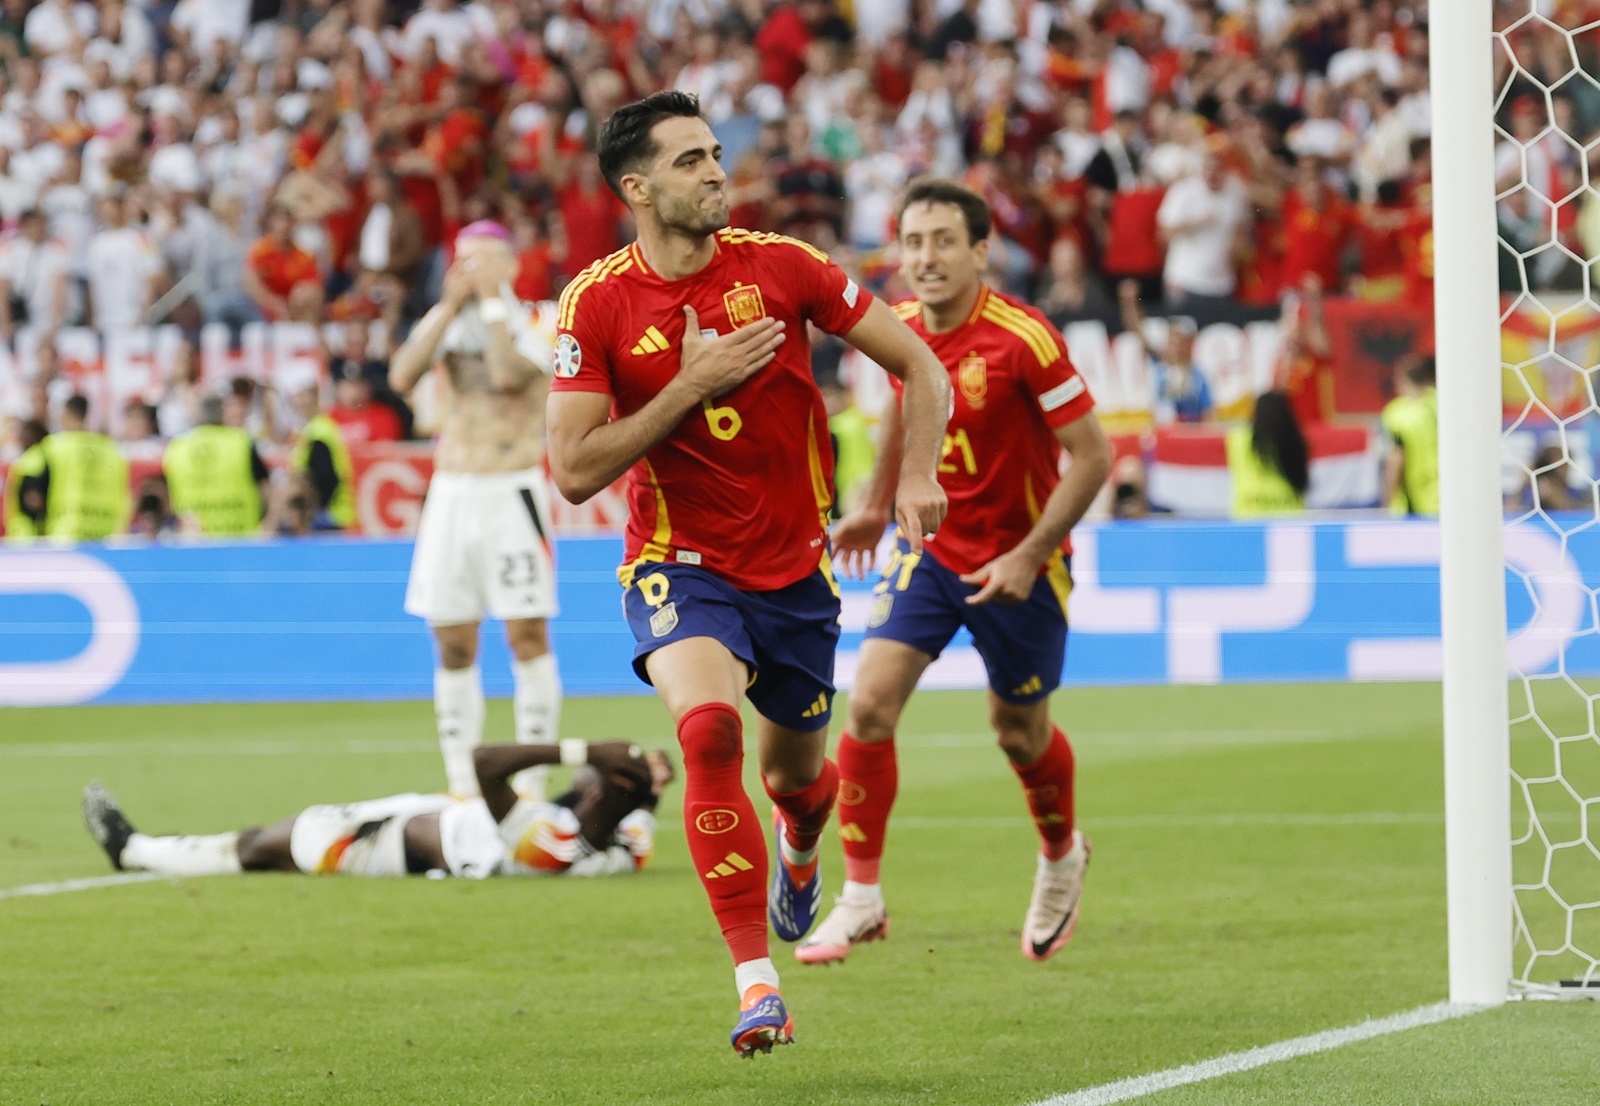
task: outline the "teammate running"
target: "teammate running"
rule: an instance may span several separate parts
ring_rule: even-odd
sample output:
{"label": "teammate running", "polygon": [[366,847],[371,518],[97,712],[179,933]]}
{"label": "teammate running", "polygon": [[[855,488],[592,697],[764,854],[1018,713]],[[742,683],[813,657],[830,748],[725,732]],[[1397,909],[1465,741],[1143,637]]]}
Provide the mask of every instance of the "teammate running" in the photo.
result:
{"label": "teammate running", "polygon": [[[686,770],[684,817],[689,849],[733,958],[741,1011],[731,1042],[742,1057],[792,1040],[792,1026],[768,950],[767,914],[780,937],[797,941],[813,923],[822,890],[815,852],[837,791],[837,769],[824,758],[840,604],[829,561],[824,518],[831,501],[832,452],[824,403],[812,376],[805,322],[839,335],[904,382],[906,439],[899,474],[898,518],[914,549],[940,525],[946,502],[933,474],[949,403],[947,379],[929,350],[898,318],[810,245],[779,236],[729,228],[721,150],[692,95],[665,91],[619,109],[600,131],[599,159],[608,183],[630,208],[638,226],[637,242],[589,267],[570,284],[559,302],[555,381],[549,405],[550,462],[556,485],[569,500],[583,501],[626,473],[630,510],[621,578],[627,620],[636,638],[635,671],[654,687],[675,721]],[[742,781],[743,731],[738,705],[747,694],[759,715],[759,756],[765,788],[778,810],[778,861],[770,893],[763,830]]]}
{"label": "teammate running", "polygon": [[548,743],[558,736],[561,687],[546,622],[558,612],[549,537],[548,492],[542,466],[549,349],[510,289],[517,272],[507,230],[493,222],[476,222],[459,232],[456,259],[444,278],[443,300],[425,314],[392,358],[389,379],[394,391],[406,396],[436,361],[442,361],[448,378],[444,415],[430,484],[418,528],[404,609],[429,621],[440,652],[433,696],[449,791],[465,797],[477,793],[472,751],[481,743],[485,707],[477,656],[480,623],[485,613],[504,620],[513,660],[515,737],[520,743]]}
{"label": "teammate running", "polygon": [[[989,673],[991,725],[1023,788],[1042,843],[1033,890],[1022,933],[1023,955],[1041,961],[1062,948],[1074,929],[1090,843],[1074,826],[1074,759],[1066,737],[1049,718],[1049,696],[1059,683],[1065,655],[1070,546],[1068,535],[1108,477],[1112,455],[1085,386],[1055,329],[1041,313],[984,285],[991,215],[982,197],[948,181],[924,181],[910,187],[898,218],[903,275],[916,297],[893,308],[930,344],[947,369],[957,396],[938,471],[950,498],[950,513],[938,536],[919,551],[903,531],[877,588],[839,751],[842,839],[848,879],[835,908],[795,954],[804,963],[842,961],[852,945],[887,935],[888,918],[878,878],[885,831],[898,780],[893,732],[921,674],[965,624]],[[847,572],[870,569],[894,499],[899,413],[891,404],[883,424],[884,446],[862,507],[837,525],[833,544]],[[1072,460],[1064,478],[1058,467],[1063,448]]]}
{"label": "teammate running", "polygon": [[[674,771],[663,751],[642,752],[625,742],[590,743],[567,738],[558,745],[492,745],[474,750],[482,796],[464,801],[444,795],[407,794],[343,805],[315,806],[273,825],[207,836],[151,836],[135,831],[112,796],[96,781],[84,789],[83,806],[87,826],[116,868],[185,876],[281,871],[378,877],[439,872],[468,879],[502,875],[603,875],[643,868],[653,852],[654,807]],[[519,798],[509,784],[515,772],[558,763],[579,765],[571,791],[550,803]]]}

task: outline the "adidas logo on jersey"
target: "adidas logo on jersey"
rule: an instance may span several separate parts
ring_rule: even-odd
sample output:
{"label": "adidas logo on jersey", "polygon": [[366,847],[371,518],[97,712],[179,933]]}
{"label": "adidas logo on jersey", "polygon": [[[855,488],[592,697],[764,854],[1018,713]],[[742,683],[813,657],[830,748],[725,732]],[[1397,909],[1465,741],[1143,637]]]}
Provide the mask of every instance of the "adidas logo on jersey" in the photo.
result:
{"label": "adidas logo on jersey", "polygon": [[631,353],[636,356],[640,356],[663,351],[669,348],[669,343],[656,327],[652,325],[632,348]]}
{"label": "adidas logo on jersey", "polygon": [[818,717],[827,711],[829,705],[827,693],[822,693],[815,702],[802,713],[802,718],[813,718]]}
{"label": "adidas logo on jersey", "polygon": [[704,878],[708,880],[732,876],[742,872],[751,870],[754,866],[747,860],[736,852],[731,852],[712,869],[704,873]]}

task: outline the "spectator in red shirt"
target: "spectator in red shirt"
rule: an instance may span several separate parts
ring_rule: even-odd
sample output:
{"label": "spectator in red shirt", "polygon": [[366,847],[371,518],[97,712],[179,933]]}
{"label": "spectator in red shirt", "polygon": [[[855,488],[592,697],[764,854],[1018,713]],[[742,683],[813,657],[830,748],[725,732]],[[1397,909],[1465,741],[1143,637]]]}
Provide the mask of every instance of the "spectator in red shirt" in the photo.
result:
{"label": "spectator in red shirt", "polygon": [[571,180],[561,189],[559,201],[567,247],[563,268],[569,278],[596,261],[616,251],[623,243],[619,227],[627,211],[609,188],[601,175],[596,157],[591,154],[581,157],[575,164]]}
{"label": "spectator in red shirt", "polygon": [[813,37],[811,27],[820,22],[826,13],[827,5],[823,0],[799,0],[794,3],[782,3],[768,15],[755,36],[754,44],[761,57],[762,80],[777,87],[787,94],[806,71],[805,56]]}
{"label": "spectator in red shirt", "polygon": [[1280,323],[1282,343],[1276,374],[1275,388],[1285,393],[1291,407],[1302,426],[1325,422],[1334,415],[1334,379],[1331,345],[1323,317],[1323,288],[1316,274],[1307,273],[1300,279],[1300,295],[1286,297]]}
{"label": "spectator in red shirt", "polygon": [[374,401],[371,383],[358,363],[341,362],[336,392],[336,403],[327,413],[339,425],[347,443],[391,442],[404,440],[402,420],[392,408]]}
{"label": "spectator in red shirt", "polygon": [[1297,165],[1295,183],[1285,198],[1282,215],[1284,250],[1282,279],[1285,286],[1300,286],[1306,276],[1314,276],[1321,288],[1336,291],[1342,286],[1341,262],[1354,230],[1354,217],[1350,205],[1327,184],[1321,159],[1304,156]]}
{"label": "spectator in red shirt", "polygon": [[530,303],[555,299],[555,282],[553,248],[541,219],[529,214],[523,214],[513,220],[512,228],[517,256],[517,277],[513,284],[513,292],[519,300]]}
{"label": "spectator in red shirt", "polygon": [[[293,241],[293,218],[287,209],[275,206],[266,213],[263,234],[252,246],[247,256],[243,284],[245,290],[269,320],[278,321],[291,316],[290,299],[304,286],[311,286],[320,300],[320,278],[316,263],[310,254],[298,248]],[[309,292],[301,291],[300,296],[309,296]]]}

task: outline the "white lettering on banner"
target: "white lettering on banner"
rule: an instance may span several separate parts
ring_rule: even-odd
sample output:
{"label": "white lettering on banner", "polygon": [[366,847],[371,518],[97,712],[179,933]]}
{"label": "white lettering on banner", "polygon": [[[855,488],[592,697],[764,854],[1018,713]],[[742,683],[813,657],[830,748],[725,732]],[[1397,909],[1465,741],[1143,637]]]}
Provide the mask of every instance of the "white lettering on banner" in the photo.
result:
{"label": "white lettering on banner", "polygon": [[1132,634],[1160,632],[1161,627],[1161,591],[1154,587],[1101,587],[1098,560],[1098,531],[1087,527],[1074,532],[1071,568],[1073,584],[1069,605],[1071,628],[1079,632]]}
{"label": "white lettering on banner", "polygon": [[[1567,642],[1580,632],[1589,601],[1580,570],[1558,536],[1536,525],[1522,524],[1505,530],[1505,558],[1511,572],[1528,591],[1533,607],[1533,617],[1520,629],[1512,628],[1508,643],[1508,667],[1511,674],[1545,671],[1557,663]],[[1350,567],[1389,568],[1406,566],[1438,568],[1441,550],[1439,527],[1435,524],[1368,524],[1353,524],[1347,528],[1345,558]],[[1348,645],[1348,678],[1355,681],[1440,679],[1443,668],[1442,643],[1438,637],[1356,638]]]}
{"label": "white lettering on banner", "polygon": [[1314,531],[1309,526],[1281,524],[1265,529],[1265,581],[1260,585],[1182,588],[1168,590],[1167,658],[1169,679],[1178,683],[1219,683],[1222,678],[1222,635],[1226,632],[1271,632],[1289,630],[1301,625],[1311,613],[1315,595]]}
{"label": "white lettering on banner", "polygon": [[48,662],[0,663],[0,706],[74,705],[86,702],[116,685],[134,661],[140,638],[140,617],[136,601],[120,575],[98,559],[79,552],[0,553],[0,595],[63,595],[86,607],[92,628],[88,646],[74,657]]}
{"label": "white lettering on banner", "polygon": [[356,490],[358,524],[362,532],[368,534],[410,534],[416,531],[428,482],[427,476],[412,463],[398,459],[377,460],[367,466],[358,479]]}

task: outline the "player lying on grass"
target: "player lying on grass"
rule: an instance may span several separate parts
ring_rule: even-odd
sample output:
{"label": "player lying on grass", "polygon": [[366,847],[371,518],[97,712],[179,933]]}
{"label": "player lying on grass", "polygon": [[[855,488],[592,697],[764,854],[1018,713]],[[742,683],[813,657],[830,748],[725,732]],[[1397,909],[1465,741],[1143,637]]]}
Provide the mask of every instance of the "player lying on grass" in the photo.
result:
{"label": "player lying on grass", "polygon": [[[97,780],[86,787],[83,799],[85,822],[116,868],[180,875],[228,874],[252,871],[280,871],[377,877],[440,872],[464,878],[537,874],[604,875],[643,868],[653,852],[654,806],[675,770],[663,751],[644,752],[625,742],[588,743],[570,738],[558,744],[481,746],[474,752],[481,797],[461,801],[446,795],[407,794],[344,805],[315,806],[275,824],[207,836],[149,836],[133,829],[115,800]],[[550,803],[522,799],[509,785],[512,775],[529,768],[560,763],[579,766],[568,792]]]}

